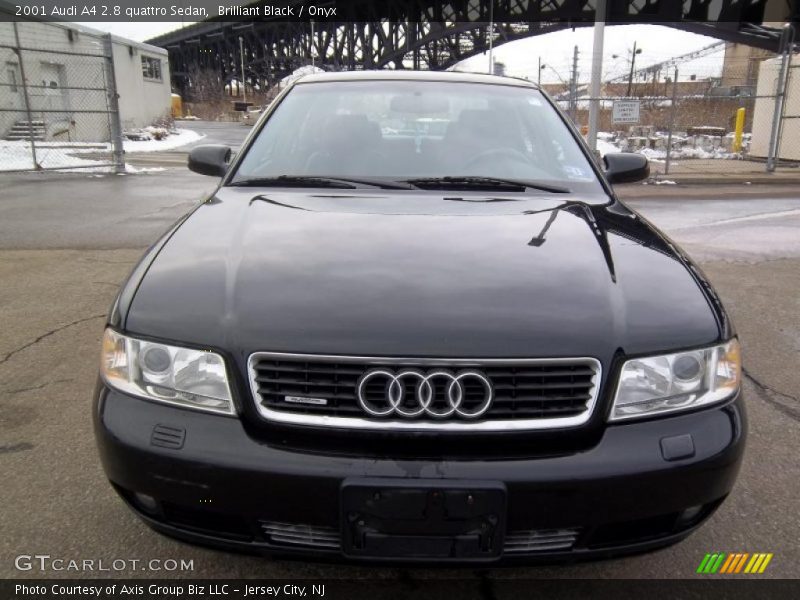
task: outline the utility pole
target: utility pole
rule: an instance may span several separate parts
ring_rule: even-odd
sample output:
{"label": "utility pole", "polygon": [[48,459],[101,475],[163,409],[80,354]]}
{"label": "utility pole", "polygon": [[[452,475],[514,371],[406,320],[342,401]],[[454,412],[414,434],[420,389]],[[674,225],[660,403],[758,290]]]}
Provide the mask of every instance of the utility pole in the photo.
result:
{"label": "utility pole", "polygon": [[577,89],[578,67],[578,53],[579,55],[578,45],[574,46],[572,71],[570,85],[570,116],[575,124],[577,117]]}
{"label": "utility pole", "polygon": [[641,53],[641,49],[637,49],[637,43],[638,42],[634,41],[632,53],[631,58],[631,62],[629,75],[628,82],[627,92],[626,96],[630,97],[632,92],[632,87],[636,56],[639,53]]}
{"label": "utility pole", "polygon": [[668,175],[671,162],[671,153],[672,139],[675,116],[677,108],[677,94],[678,76],[679,74],[677,65],[674,71],[674,75],[672,91],[669,126],[667,142],[665,164],[664,174]]}
{"label": "utility pole", "polygon": [[541,74],[543,67],[541,60],[541,56],[539,56],[538,59],[537,81],[537,83],[541,88]]}
{"label": "utility pole", "polygon": [[489,74],[494,74],[493,51],[493,43],[494,21],[494,0],[490,0],[489,14],[490,20],[489,32],[488,34],[489,38],[488,42],[489,46]]}
{"label": "utility pole", "polygon": [[596,0],[594,33],[591,77],[588,134],[587,141],[591,150],[596,152],[597,142],[599,107],[602,81],[602,66],[604,42],[604,29],[606,14],[606,0]]}
{"label": "utility pole", "polygon": [[243,102],[246,103],[246,92],[245,69],[245,65],[243,45],[243,37],[239,36],[240,53],[242,88],[242,94]]}
{"label": "utility pole", "polygon": [[310,19],[310,45],[311,63],[312,67],[315,67],[315,38],[314,21]]}

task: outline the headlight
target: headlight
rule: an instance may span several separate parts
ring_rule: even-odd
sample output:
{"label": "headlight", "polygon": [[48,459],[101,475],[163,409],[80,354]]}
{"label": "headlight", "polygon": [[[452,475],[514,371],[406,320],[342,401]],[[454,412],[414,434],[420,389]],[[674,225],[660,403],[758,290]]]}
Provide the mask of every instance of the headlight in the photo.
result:
{"label": "headlight", "polygon": [[103,339],[101,373],[108,386],[133,395],[153,400],[217,413],[234,414],[233,405],[224,362],[221,356],[212,352],[195,350],[135,339],[121,335],[110,329],[106,329]]}
{"label": "headlight", "polygon": [[726,343],[709,348],[658,356],[639,358],[628,361],[623,365],[611,413],[610,420],[620,420],[690,409],[718,402],[730,397],[740,388],[741,360],[739,343],[735,338]]}

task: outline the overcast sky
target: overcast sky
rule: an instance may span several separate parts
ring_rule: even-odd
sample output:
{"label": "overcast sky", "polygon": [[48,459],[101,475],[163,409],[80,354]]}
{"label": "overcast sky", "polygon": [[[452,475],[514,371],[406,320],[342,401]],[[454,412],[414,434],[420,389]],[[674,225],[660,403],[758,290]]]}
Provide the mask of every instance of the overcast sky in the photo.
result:
{"label": "overcast sky", "polygon": [[[542,72],[542,83],[553,83],[569,78],[574,46],[579,45],[578,71],[580,80],[588,81],[591,66],[593,31],[592,27],[582,27],[524,39],[499,46],[494,50],[494,60],[505,63],[508,75],[528,77],[535,81],[539,56],[546,67]],[[626,73],[629,66],[629,50],[635,41],[642,51],[637,57],[636,65],[643,67],[708,46],[717,40],[712,38],[657,25],[606,26],[603,70],[603,79]],[[106,31],[138,41],[142,41],[181,27],[180,22],[155,22],[141,23],[122,22],[118,23],[80,23],[89,27]],[[680,68],[680,79],[687,79],[691,74],[699,77],[718,76],[721,69],[723,53],[722,50],[702,59],[682,64]],[[484,71],[488,70],[488,57],[484,55],[466,60],[458,66],[461,70]]]}

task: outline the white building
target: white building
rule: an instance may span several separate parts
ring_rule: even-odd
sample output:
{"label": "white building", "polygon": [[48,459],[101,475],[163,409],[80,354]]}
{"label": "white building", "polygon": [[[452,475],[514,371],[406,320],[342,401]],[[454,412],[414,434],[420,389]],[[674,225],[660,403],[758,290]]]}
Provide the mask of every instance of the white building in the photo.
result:
{"label": "white building", "polygon": [[[112,106],[107,91],[109,70],[106,58],[109,48],[109,39],[106,33],[74,24],[34,21],[0,23],[0,139],[27,139],[33,130],[35,138],[48,141],[76,141],[105,142],[110,139]],[[149,126],[153,121],[170,114],[171,95],[169,65],[167,51],[161,48],[111,35],[110,42],[122,129]],[[30,119],[26,110],[26,95],[31,114]]]}

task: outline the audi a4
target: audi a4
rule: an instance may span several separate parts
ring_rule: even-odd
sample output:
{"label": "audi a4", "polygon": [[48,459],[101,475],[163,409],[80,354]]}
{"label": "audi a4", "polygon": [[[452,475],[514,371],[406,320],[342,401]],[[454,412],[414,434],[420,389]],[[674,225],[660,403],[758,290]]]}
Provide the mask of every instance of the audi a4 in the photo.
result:
{"label": "audi a4", "polygon": [[120,290],[105,326],[93,414],[100,455],[107,477],[129,508],[155,530],[190,542],[240,551],[366,561],[492,563],[502,561],[570,560],[645,551],[679,541],[700,526],[720,506],[734,485],[746,438],[746,418],[740,387],[740,349],[733,326],[707,278],[679,247],[616,197],[612,184],[647,178],[648,162],[639,154],[611,153],[598,159],[549,97],[529,81],[460,73],[360,72],[309,75],[288,86],[259,119],[239,152],[212,145],[192,149],[188,168],[221,179],[217,189],[149,248]]}

